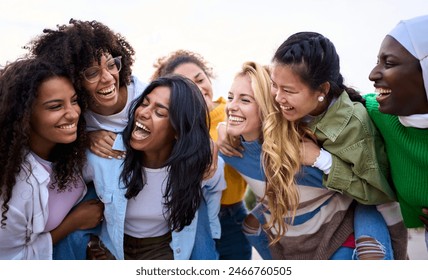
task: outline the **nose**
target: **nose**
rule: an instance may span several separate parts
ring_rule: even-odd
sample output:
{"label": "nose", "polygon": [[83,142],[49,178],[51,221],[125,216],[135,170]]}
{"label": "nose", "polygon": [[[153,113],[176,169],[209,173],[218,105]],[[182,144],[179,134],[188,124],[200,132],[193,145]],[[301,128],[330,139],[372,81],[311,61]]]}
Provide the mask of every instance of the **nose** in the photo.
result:
{"label": "nose", "polygon": [[77,120],[79,118],[81,111],[80,106],[78,105],[69,104],[71,105],[67,106],[65,117],[69,120]]}
{"label": "nose", "polygon": [[226,105],[226,112],[232,112],[237,110],[237,103],[234,97],[233,99],[228,101]]}
{"label": "nose", "polygon": [[276,102],[280,104],[286,102],[286,100],[285,96],[282,95],[279,90],[273,90],[272,93]]}
{"label": "nose", "polygon": [[202,86],[195,82],[194,83],[196,84],[200,91],[203,96],[204,94],[204,90]]}
{"label": "nose", "polygon": [[369,77],[368,77],[370,81],[375,81],[381,79],[382,75],[382,74],[379,68],[379,64],[377,64],[371,71],[369,74]]}
{"label": "nose", "polygon": [[151,111],[148,107],[144,107],[140,106],[136,111],[135,113],[135,117],[136,119],[140,118],[145,119],[149,119],[151,115]]}
{"label": "nose", "polygon": [[100,75],[101,75],[100,79],[102,82],[106,81],[110,81],[113,77],[113,75],[106,69],[108,68],[102,67],[100,71]]}

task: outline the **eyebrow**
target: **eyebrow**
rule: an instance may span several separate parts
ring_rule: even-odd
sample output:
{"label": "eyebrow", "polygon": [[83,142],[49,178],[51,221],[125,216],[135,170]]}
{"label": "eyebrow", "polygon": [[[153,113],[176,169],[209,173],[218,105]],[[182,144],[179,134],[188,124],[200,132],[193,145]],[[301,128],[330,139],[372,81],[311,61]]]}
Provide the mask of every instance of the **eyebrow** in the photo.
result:
{"label": "eyebrow", "polygon": [[[237,93],[237,95],[241,97],[243,96],[251,98],[255,100],[254,96],[251,95],[246,93]],[[229,91],[228,94],[236,95],[233,93],[233,92]]]}
{"label": "eyebrow", "polygon": [[[166,106],[161,103],[157,102],[155,102],[155,106],[158,107],[165,109],[169,111],[169,107]],[[144,102],[144,99],[148,101],[150,104],[150,99],[147,95],[145,98],[144,96],[143,102],[141,104]]]}
{"label": "eyebrow", "polygon": [[166,106],[160,103],[156,102],[155,104],[156,106],[164,109],[169,111],[169,107]]}
{"label": "eyebrow", "polygon": [[[52,99],[54,100],[49,100],[43,103],[42,104],[42,105],[46,105],[52,103],[64,102],[63,101],[63,99]],[[72,97],[72,98],[77,97],[77,93],[75,93]]]}

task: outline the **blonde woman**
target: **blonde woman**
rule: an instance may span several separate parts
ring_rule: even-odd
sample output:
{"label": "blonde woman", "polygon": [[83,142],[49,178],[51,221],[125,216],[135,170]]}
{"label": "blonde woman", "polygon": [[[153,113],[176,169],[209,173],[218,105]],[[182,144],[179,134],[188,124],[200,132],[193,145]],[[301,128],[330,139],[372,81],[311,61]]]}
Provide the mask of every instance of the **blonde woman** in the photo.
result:
{"label": "blonde woman", "polygon": [[[242,157],[224,155],[224,144],[220,148],[222,158],[239,172],[247,181],[251,189],[259,197],[260,202],[246,218],[243,229],[251,243],[264,259],[352,259],[354,254],[354,201],[351,197],[323,187],[323,171],[316,167],[302,163],[301,141],[313,141],[314,138],[307,128],[285,121],[270,92],[271,81],[268,71],[258,63],[248,62],[243,64],[241,71],[237,73],[228,94],[228,101],[226,106],[227,120],[227,136],[240,137],[240,144],[243,148]],[[379,225],[377,220],[383,219],[376,216],[368,216],[366,223],[387,234],[386,225]],[[224,136],[224,126],[220,126],[219,133]],[[358,232],[362,234],[362,227]]]}

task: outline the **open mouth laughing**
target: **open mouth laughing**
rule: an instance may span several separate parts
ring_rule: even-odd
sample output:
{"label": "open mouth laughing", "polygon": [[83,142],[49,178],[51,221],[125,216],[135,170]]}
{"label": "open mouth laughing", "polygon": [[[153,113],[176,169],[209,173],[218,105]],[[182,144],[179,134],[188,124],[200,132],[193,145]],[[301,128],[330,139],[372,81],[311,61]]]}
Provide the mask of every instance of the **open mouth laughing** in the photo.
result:
{"label": "open mouth laughing", "polygon": [[136,120],[133,133],[133,137],[137,140],[143,140],[149,137],[151,133],[150,129],[141,123],[137,121]]}

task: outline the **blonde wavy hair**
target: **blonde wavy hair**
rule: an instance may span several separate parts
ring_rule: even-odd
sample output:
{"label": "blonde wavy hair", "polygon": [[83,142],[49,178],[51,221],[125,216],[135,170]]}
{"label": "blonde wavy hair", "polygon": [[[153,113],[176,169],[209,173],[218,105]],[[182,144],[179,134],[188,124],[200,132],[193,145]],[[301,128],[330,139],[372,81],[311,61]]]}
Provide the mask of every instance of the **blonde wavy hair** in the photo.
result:
{"label": "blonde wavy hair", "polygon": [[268,202],[268,208],[271,214],[271,218],[265,226],[265,230],[275,229],[276,233],[271,243],[277,243],[287,230],[287,224],[293,222],[299,202],[299,193],[295,181],[295,175],[299,172],[301,164],[300,153],[301,137],[295,123],[285,120],[275,101],[273,96],[269,93],[269,101],[264,109],[266,111],[263,124],[263,129],[264,141],[262,145],[262,153],[263,165],[266,177],[266,185],[265,198]]}
{"label": "blonde wavy hair", "polygon": [[268,203],[268,208],[271,214],[271,218],[264,227],[267,230],[275,229],[276,233],[273,238],[272,243],[277,243],[287,230],[287,223],[292,222],[299,204],[299,193],[294,179],[296,174],[300,169],[300,156],[301,134],[295,123],[285,120],[271,93],[271,81],[269,68],[254,62],[244,62],[241,71],[235,76],[248,75],[251,80],[251,84],[255,99],[259,107],[259,112],[262,123],[262,158],[263,166],[266,177],[266,189],[264,198]]}

